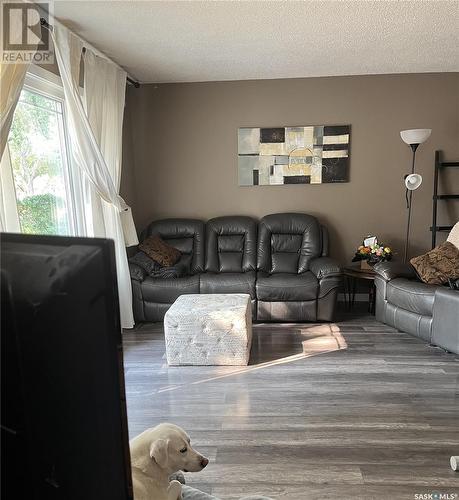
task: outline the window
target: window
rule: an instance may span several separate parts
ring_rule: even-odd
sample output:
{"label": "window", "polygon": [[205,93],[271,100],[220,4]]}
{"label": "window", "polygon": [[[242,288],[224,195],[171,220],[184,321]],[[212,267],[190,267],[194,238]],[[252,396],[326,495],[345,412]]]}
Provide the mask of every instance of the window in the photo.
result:
{"label": "window", "polygon": [[79,216],[78,207],[82,206],[79,174],[71,166],[69,144],[64,116],[63,93],[59,78],[49,72],[34,68],[33,73],[28,73],[15,113],[8,141],[21,232],[32,234],[45,234],[68,235],[84,234],[84,218]]}

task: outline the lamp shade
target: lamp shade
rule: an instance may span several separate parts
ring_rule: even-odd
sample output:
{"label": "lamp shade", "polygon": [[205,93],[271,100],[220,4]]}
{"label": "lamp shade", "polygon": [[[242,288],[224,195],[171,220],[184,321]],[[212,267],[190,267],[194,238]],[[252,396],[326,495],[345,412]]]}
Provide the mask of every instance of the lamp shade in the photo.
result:
{"label": "lamp shade", "polygon": [[422,176],[418,174],[411,174],[406,176],[405,181],[405,185],[408,190],[412,191],[418,189],[422,182]]}
{"label": "lamp shade", "polygon": [[408,130],[404,130],[400,132],[401,137],[404,142],[409,145],[415,144],[419,144],[423,143],[430,137],[431,133],[431,129],[412,129]]}

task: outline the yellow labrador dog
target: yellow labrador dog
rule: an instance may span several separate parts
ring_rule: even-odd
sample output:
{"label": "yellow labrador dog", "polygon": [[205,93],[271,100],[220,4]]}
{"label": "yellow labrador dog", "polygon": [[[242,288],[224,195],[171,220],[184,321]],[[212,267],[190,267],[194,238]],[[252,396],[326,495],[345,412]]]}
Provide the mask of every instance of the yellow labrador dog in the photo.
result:
{"label": "yellow labrador dog", "polygon": [[170,475],[179,471],[190,472],[198,472],[208,465],[209,460],[198,453],[191,446],[189,437],[184,430],[174,424],[164,423],[152,428],[148,429],[130,441],[131,461],[134,495],[134,500],[181,500],[181,483],[175,480],[169,481]]}

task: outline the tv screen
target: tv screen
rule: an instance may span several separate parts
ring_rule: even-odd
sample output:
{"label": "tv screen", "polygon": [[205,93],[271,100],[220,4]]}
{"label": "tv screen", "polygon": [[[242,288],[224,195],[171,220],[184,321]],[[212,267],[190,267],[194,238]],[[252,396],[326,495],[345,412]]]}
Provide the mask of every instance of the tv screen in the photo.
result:
{"label": "tv screen", "polygon": [[2,398],[1,423],[2,435],[2,498],[57,499],[67,500],[96,499],[123,500],[132,498],[132,492],[123,369],[123,357],[113,241],[103,239],[1,234],[2,316],[2,376],[1,380]]}

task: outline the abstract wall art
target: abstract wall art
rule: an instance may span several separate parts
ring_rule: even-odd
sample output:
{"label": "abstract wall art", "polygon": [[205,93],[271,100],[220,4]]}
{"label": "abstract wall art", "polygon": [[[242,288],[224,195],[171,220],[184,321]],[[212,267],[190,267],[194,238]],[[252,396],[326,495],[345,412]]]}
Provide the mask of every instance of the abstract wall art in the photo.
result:
{"label": "abstract wall art", "polygon": [[238,128],[238,169],[240,186],[302,184],[338,183],[348,181],[350,133],[350,125],[341,125],[337,126],[315,126],[264,128]]}

